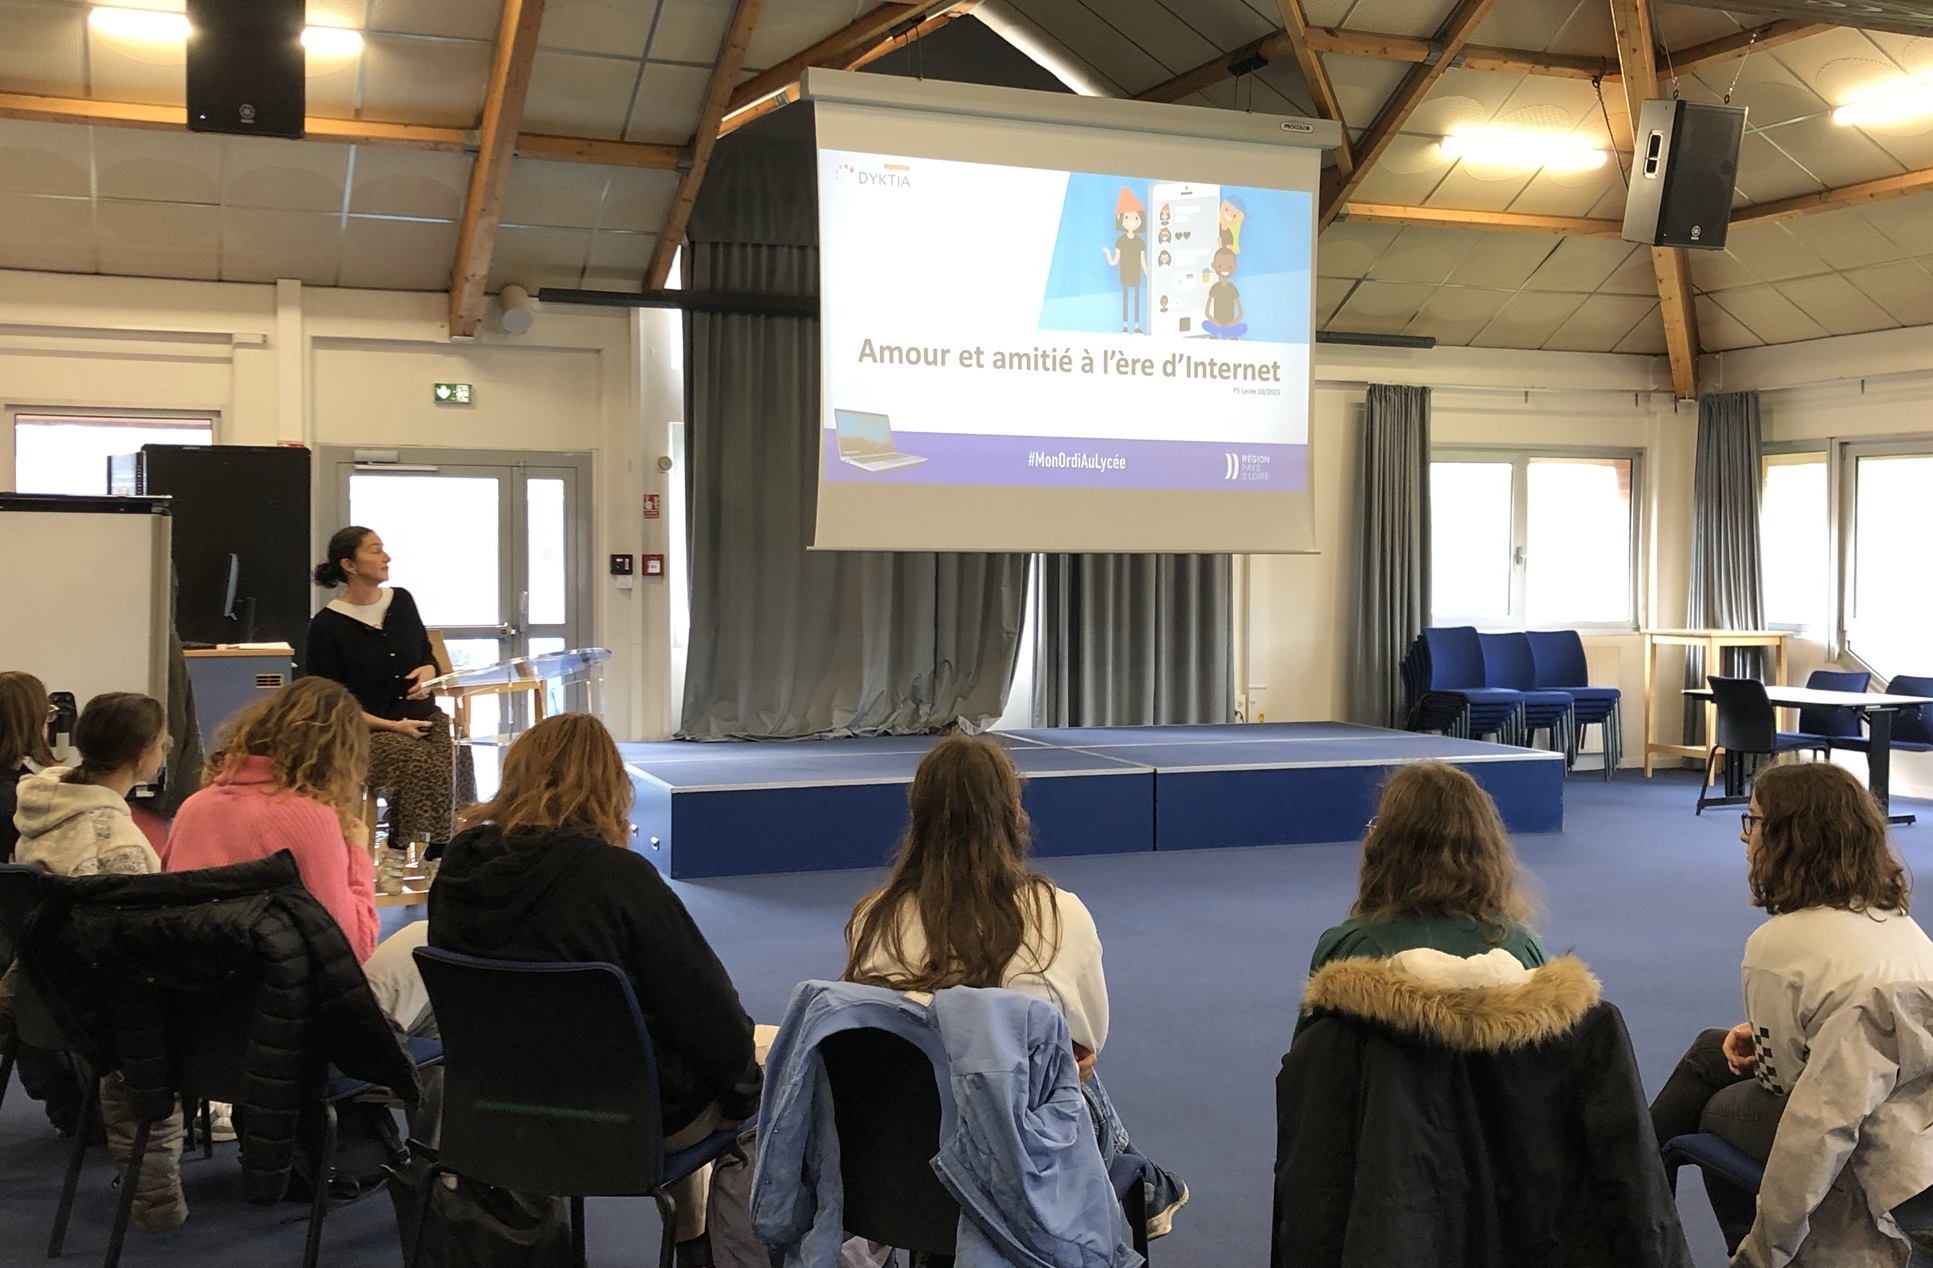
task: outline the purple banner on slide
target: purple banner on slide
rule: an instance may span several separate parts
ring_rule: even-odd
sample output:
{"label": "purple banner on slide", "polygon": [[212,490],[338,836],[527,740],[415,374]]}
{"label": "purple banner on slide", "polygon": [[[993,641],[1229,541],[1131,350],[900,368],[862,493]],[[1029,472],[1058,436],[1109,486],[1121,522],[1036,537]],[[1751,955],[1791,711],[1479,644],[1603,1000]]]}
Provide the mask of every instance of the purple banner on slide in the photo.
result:
{"label": "purple banner on slide", "polygon": [[885,483],[1041,487],[1305,492],[1308,446],[1211,441],[1143,441],[940,433],[893,432],[890,443],[842,458],[836,430],[822,431],[823,475],[827,481]]}

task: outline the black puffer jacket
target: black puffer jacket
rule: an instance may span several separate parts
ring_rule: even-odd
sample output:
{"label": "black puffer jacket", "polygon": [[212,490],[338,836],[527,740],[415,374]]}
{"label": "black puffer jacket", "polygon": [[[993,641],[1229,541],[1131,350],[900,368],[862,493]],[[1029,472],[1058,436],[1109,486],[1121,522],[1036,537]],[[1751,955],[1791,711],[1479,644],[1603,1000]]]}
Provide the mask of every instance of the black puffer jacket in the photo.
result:
{"label": "black puffer jacket", "polygon": [[117,1069],[126,1077],[136,1113],[152,1121],[171,1112],[164,988],[199,991],[254,973],[254,1007],[245,1042],[244,1149],[246,1192],[251,1201],[274,1202],[284,1196],[302,1106],[312,1099],[326,1064],[416,1100],[415,1071],[396,1033],[382,1014],[340,928],[302,884],[293,855],[283,850],[264,860],[183,873],[42,878],[41,900],[19,950],[21,963],[62,1026],[97,1069]]}
{"label": "black puffer jacket", "polygon": [[1663,1168],[1622,1018],[1580,960],[1564,955],[1512,985],[1435,986],[1383,959],[1346,959],[1323,967],[1308,982],[1303,1019],[1277,1081],[1278,1132],[1272,1265],[1283,1268],[1689,1268],[1691,1262]]}

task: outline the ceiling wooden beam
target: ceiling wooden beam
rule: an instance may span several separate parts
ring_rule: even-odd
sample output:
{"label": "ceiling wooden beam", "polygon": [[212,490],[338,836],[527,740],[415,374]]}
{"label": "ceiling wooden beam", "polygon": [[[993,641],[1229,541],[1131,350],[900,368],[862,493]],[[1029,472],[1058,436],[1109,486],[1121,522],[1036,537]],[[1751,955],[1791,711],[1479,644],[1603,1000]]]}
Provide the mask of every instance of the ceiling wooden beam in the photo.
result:
{"label": "ceiling wooden beam", "polygon": [[1754,52],[1765,52],[1782,45],[1837,29],[1828,25],[1808,23],[1790,19],[1781,19],[1750,30],[1742,31],[1679,50],[1658,59],[1657,69],[1660,75],[1689,75],[1718,64],[1743,57]]}
{"label": "ceiling wooden beam", "polygon": [[545,0],[504,0],[478,135],[478,147],[459,228],[449,299],[449,337],[473,338],[479,327],[501,211],[534,62]]}
{"label": "ceiling wooden beam", "polygon": [[824,67],[849,68],[851,60],[898,34],[911,29],[935,11],[957,0],[921,0],[915,3],[885,3],[796,54],[730,88],[724,115],[728,118],[795,84],[805,69]]}
{"label": "ceiling wooden beam", "polygon": [[1276,7],[1282,22],[1284,32],[1305,84],[1309,90],[1319,117],[1342,124],[1339,142],[1334,151],[1336,169],[1345,178],[1355,166],[1349,132],[1336,97],[1320,57],[1309,41],[1310,31],[1300,0],[1276,0]]}
{"label": "ceiling wooden beam", "polygon": [[[0,118],[98,126],[169,131],[186,130],[184,107],[6,93],[0,93]],[[478,133],[463,129],[310,116],[305,121],[305,139],[324,142],[461,153],[478,149]],[[678,165],[681,150],[677,146],[522,133],[515,138],[518,157],[673,171]]]}
{"label": "ceiling wooden beam", "polygon": [[1322,206],[1318,228],[1331,222],[1340,206],[1351,197],[1421,103],[1467,44],[1470,36],[1498,0],[1459,0],[1434,40],[1443,52],[1440,60],[1412,67],[1365,133],[1356,157],[1356,167],[1337,181],[1334,193]]}
{"label": "ceiling wooden beam", "polygon": [[959,0],[952,7],[933,14],[909,28],[881,39],[845,59],[841,68],[848,70],[857,70],[884,56],[910,45],[957,20],[969,16],[981,0]]}
{"label": "ceiling wooden beam", "polygon": [[[1650,248],[1658,292],[1674,391],[1679,399],[1694,399],[1697,394],[1696,376],[1699,342],[1692,288],[1685,251],[1674,248]],[[1657,97],[1658,81],[1649,0],[1609,0],[1629,116],[1635,132],[1643,101]]]}
{"label": "ceiling wooden beam", "polygon": [[1731,216],[1731,225],[1774,222],[1816,212],[1866,205],[1927,190],[1933,190],[1933,168],[1903,173],[1770,202],[1735,209]]}
{"label": "ceiling wooden beam", "polygon": [[1609,219],[1536,214],[1499,212],[1352,202],[1344,204],[1337,217],[1338,221],[1377,223],[1404,226],[1445,227],[1539,233],[1559,236],[1617,238],[1621,232],[1621,222]]}
{"label": "ceiling wooden beam", "polygon": [[680,245],[710,158],[717,143],[732,88],[737,79],[764,0],[737,0],[712,70],[690,146],[690,164],[681,174],[677,189],[645,275],[644,290],[664,289],[674,259]]}

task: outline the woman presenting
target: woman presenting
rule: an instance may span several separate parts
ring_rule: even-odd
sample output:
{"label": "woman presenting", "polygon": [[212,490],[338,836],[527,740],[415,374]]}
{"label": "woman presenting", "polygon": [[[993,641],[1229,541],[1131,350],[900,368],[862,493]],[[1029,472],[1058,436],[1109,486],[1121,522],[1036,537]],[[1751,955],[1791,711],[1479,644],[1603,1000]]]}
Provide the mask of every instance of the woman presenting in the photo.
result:
{"label": "woman presenting", "polygon": [[[414,842],[441,844],[451,838],[456,760],[449,717],[434,706],[424,685],[438,674],[427,631],[409,591],[386,586],[391,559],[375,531],[352,525],[335,532],[313,575],[317,586],[345,589],[312,618],[307,644],[307,673],[341,682],[356,699],[371,730],[369,780],[371,791],[386,793],[392,803],[392,847]],[[379,858],[378,889],[386,893],[400,893],[402,851]]]}

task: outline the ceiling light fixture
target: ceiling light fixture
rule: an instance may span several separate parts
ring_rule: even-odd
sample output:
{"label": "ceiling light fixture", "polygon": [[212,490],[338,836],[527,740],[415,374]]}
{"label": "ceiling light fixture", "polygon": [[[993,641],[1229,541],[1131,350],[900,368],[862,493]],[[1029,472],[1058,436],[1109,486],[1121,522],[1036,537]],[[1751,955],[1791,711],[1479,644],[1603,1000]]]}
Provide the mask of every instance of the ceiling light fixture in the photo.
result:
{"label": "ceiling light fixture", "polygon": [[1535,130],[1486,128],[1457,133],[1443,138],[1438,148],[1445,157],[1496,166],[1557,171],[1584,171],[1604,166],[1608,154],[1588,137]]}
{"label": "ceiling light fixture", "polygon": [[91,29],[102,34],[132,41],[151,43],[184,43],[191,30],[185,13],[99,6],[90,10],[88,20]]}
{"label": "ceiling light fixture", "polygon": [[1920,118],[1933,113],[1933,77],[1923,77],[1866,96],[1838,107],[1832,113],[1833,123],[1846,126],[1885,125]]}
{"label": "ceiling light fixture", "polygon": [[[161,44],[184,44],[192,31],[185,13],[110,6],[94,6],[89,11],[88,22],[91,29],[103,35],[134,42]],[[354,57],[363,50],[362,32],[350,29],[309,26],[303,30],[302,42],[308,53],[317,57],[338,58]]]}

